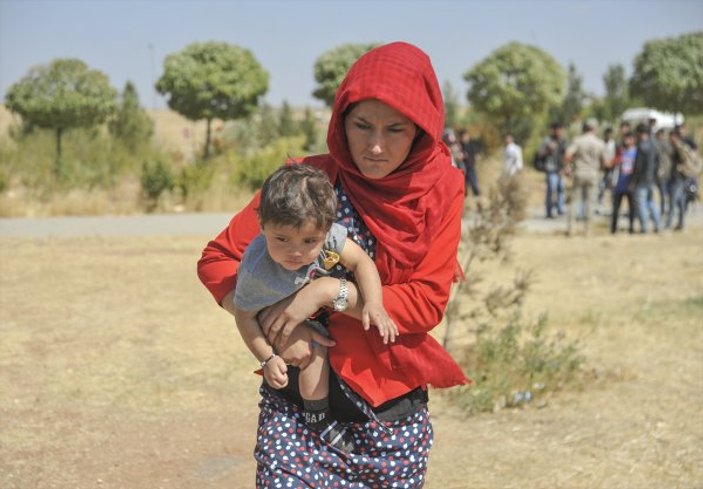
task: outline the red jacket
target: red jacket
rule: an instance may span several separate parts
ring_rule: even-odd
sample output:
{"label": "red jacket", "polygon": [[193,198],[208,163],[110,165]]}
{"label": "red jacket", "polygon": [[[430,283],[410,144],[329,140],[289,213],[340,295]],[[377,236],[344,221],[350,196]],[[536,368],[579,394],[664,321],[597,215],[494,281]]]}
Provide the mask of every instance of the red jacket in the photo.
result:
{"label": "red jacket", "polygon": [[[406,282],[383,286],[383,305],[399,327],[400,336],[392,346],[384,345],[379,336],[363,331],[360,321],[340,313],[333,313],[330,319],[330,334],[337,346],[329,349],[330,364],[334,371],[370,403],[375,406],[402,395],[417,387],[429,383],[437,387],[447,387],[466,383],[467,379],[447,352],[428,334],[442,319],[454,276],[463,205],[462,182],[457,178],[457,191],[427,254],[418,264]],[[236,273],[247,245],[259,232],[258,219],[254,209],[258,206],[259,196],[258,192],[249,204],[232,219],[228,227],[206,246],[198,263],[199,277],[218,303],[236,286]]]}
{"label": "red jacket", "polygon": [[[441,92],[429,58],[419,48],[399,41],[379,47],[363,55],[352,67],[337,91],[327,137],[330,154],[306,158],[304,162],[323,169],[333,183],[340,183],[357,211],[377,240],[375,262],[382,280],[384,307],[400,329],[400,336],[393,345],[384,345],[379,335],[365,332],[359,321],[343,314],[331,314],[329,331],[337,346],[329,349],[331,368],[354,389],[375,407],[421,386],[447,387],[468,382],[461,370],[445,350],[428,334],[442,319],[456,269],[456,255],[460,237],[464,190],[462,174],[451,166],[447,147],[441,143],[444,119]],[[416,123],[418,134],[406,159],[395,171],[381,179],[370,179],[359,171],[350,154],[344,127],[344,115],[352,105],[365,99],[377,99]],[[199,277],[219,302],[235,287],[237,269],[246,246],[259,231],[258,220],[254,210],[258,204],[258,194],[249,205],[232,219],[228,228],[206,247],[198,266]]]}

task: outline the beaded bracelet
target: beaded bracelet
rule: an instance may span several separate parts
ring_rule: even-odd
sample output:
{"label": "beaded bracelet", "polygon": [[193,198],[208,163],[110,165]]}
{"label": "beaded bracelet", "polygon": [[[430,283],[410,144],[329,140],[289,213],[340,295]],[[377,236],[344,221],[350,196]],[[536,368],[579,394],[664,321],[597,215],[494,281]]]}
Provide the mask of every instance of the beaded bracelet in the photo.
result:
{"label": "beaded bracelet", "polygon": [[273,353],[272,355],[265,360],[260,363],[260,367],[263,368],[272,360],[279,355],[275,354],[277,353]]}

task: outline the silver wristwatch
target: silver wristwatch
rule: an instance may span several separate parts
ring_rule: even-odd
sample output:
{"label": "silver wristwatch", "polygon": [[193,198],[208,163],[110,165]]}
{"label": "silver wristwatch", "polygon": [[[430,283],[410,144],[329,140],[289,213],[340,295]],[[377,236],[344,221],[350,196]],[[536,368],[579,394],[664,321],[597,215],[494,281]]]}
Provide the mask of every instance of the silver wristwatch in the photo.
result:
{"label": "silver wristwatch", "polygon": [[333,309],[338,312],[346,311],[348,304],[348,297],[349,289],[348,291],[347,280],[344,278],[340,278],[340,287],[338,295],[332,300]]}

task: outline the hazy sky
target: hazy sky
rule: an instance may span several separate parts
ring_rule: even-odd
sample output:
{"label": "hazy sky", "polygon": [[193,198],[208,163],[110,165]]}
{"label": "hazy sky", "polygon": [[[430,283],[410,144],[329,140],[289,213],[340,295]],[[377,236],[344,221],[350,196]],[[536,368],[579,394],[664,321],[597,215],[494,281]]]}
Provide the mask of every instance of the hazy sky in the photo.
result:
{"label": "hazy sky", "polygon": [[250,49],[270,75],[270,88],[265,100],[277,106],[284,99],[294,105],[322,105],[310,95],[314,88],[313,67],[315,60],[326,51],[342,43],[404,40],[417,44],[431,56],[441,84],[448,80],[464,99],[467,86],[461,75],[499,46],[514,40],[539,46],[565,66],[574,61],[588,91],[603,94],[602,76],[609,64],[621,63],[630,75],[634,58],[646,40],[703,30],[703,0],[538,1],[384,0],[273,1],[108,0],[0,0],[0,94],[29,71],[30,67],[61,57],[77,57],[108,75],[113,86],[121,90],[128,79],[135,83],[144,106],[163,106],[165,101],[154,93],[153,84],[161,73],[164,57],[196,41],[224,41]]}

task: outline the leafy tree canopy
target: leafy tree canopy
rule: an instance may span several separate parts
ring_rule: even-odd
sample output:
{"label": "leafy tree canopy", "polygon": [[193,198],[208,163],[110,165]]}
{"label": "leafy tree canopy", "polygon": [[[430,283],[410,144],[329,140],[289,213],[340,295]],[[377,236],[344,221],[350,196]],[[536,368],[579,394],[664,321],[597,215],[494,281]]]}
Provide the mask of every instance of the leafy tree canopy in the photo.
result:
{"label": "leafy tree canopy", "polygon": [[703,31],[674,37],[646,42],[642,51],[635,58],[633,75],[630,81],[630,88],[632,95],[640,97],[647,105],[662,110],[695,114],[703,113]]}
{"label": "leafy tree canopy", "polygon": [[532,121],[537,116],[542,116],[552,107],[559,105],[564,97],[566,78],[563,68],[550,55],[538,48],[516,42],[512,42],[497,49],[464,74],[464,78],[469,84],[467,98],[474,108],[492,118],[500,127],[501,131],[514,133],[518,139],[524,139],[529,136]]}
{"label": "leafy tree canopy", "polygon": [[344,44],[323,53],[316,61],[314,65],[314,76],[318,86],[313,92],[313,96],[322,101],[329,107],[333,106],[336,91],[343,80],[347,72],[356,60],[364,54],[381,44],[378,43],[370,43],[368,44]]}
{"label": "leafy tree canopy", "polygon": [[110,85],[106,75],[96,70],[90,70],[84,62],[78,59],[57,59],[48,64],[32,68],[26,76],[11,86],[6,94],[5,98],[8,109],[19,114],[29,123],[44,128],[62,130],[77,127],[88,127],[103,122],[115,110],[116,100],[116,92]]}
{"label": "leafy tree canopy", "polygon": [[249,50],[233,45],[217,42],[192,43],[180,52],[167,56],[164,65],[164,72],[156,84],[157,91],[168,97],[168,106],[191,120],[211,119],[218,118],[224,120],[235,119],[247,116],[255,110],[260,98],[268,91],[268,74],[261,66]]}
{"label": "leafy tree canopy", "polygon": [[60,177],[63,171],[61,162],[62,148],[62,137],[65,130],[80,127],[90,127],[103,122],[115,110],[116,100],[116,92],[110,85],[106,75],[96,70],[90,70],[84,62],[78,59],[56,59],[48,65],[42,65],[31,69],[25,77],[11,86],[5,96],[5,101],[8,109],[19,114],[27,124],[54,130],[56,135],[56,157],[54,171],[56,177]]}

